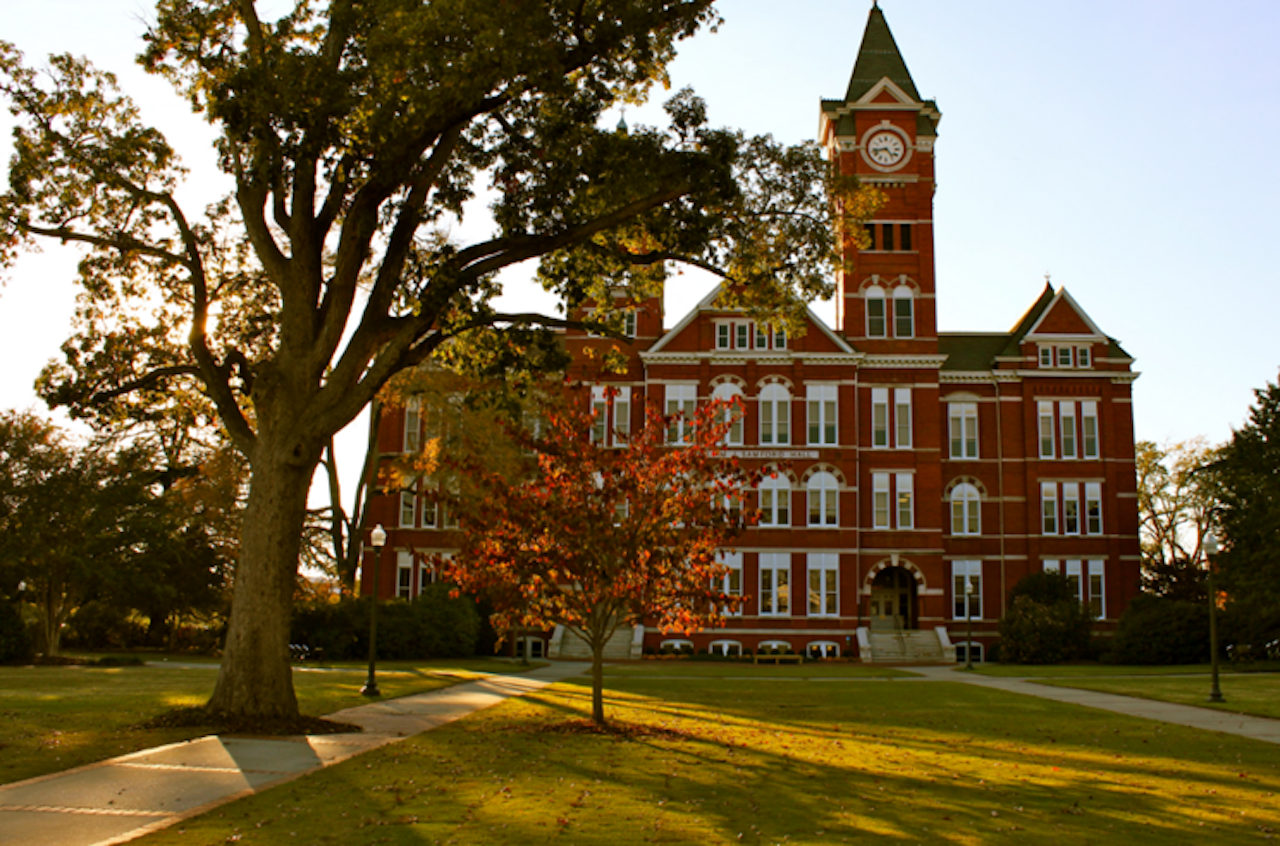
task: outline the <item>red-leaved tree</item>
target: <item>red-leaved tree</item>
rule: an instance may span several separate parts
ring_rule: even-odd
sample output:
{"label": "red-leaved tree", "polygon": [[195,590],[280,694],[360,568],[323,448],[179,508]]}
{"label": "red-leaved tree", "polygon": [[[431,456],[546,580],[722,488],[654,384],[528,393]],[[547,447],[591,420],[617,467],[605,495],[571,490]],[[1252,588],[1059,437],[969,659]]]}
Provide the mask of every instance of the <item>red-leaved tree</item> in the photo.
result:
{"label": "red-leaved tree", "polygon": [[734,460],[724,456],[721,444],[729,427],[723,402],[705,405],[694,417],[665,417],[649,408],[645,426],[632,434],[626,448],[611,448],[591,442],[592,415],[572,406],[547,413],[541,436],[513,433],[535,452],[536,465],[528,476],[515,483],[474,463],[467,468],[479,489],[458,502],[463,541],[448,566],[448,575],[462,590],[490,597],[496,625],[546,628],[559,623],[580,636],[592,650],[593,722],[604,726],[602,665],[604,645],[619,628],[654,619],[663,630],[688,633],[720,623],[723,613],[737,609],[742,597],[725,589],[729,569],[716,558],[753,518],[741,508],[741,492],[753,482]]}

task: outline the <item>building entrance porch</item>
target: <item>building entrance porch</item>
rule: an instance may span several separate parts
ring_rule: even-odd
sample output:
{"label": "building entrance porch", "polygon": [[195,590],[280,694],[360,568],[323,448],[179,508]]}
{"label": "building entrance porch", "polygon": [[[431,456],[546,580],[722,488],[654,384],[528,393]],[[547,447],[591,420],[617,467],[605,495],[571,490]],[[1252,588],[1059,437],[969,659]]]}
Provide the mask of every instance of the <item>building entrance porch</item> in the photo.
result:
{"label": "building entrance porch", "polygon": [[871,584],[868,613],[869,628],[874,632],[884,632],[899,631],[916,628],[918,616],[917,584],[913,574],[903,567],[895,566],[887,568],[876,574]]}

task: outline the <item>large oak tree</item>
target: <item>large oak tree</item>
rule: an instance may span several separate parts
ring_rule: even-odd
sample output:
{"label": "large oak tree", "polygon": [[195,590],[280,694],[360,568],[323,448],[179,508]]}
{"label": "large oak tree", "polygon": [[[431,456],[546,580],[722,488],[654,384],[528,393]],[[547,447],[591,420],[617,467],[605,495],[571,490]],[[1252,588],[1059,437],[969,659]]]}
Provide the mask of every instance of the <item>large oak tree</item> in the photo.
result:
{"label": "large oak tree", "polygon": [[[650,286],[680,259],[738,282],[751,307],[777,309],[828,289],[839,236],[870,206],[832,175],[814,146],[793,148],[706,127],[703,104],[683,92],[669,102],[670,127],[617,131],[602,116],[613,105],[643,98],[673,56],[676,43],[714,20],[713,0],[333,0],[301,1],[279,21],[262,20],[253,0],[159,0],[140,61],[169,80],[217,131],[216,164],[235,181],[231,197],[199,213],[176,200],[185,173],[176,152],[116,87],[113,77],[72,56],[53,56],[46,72],[31,70],[14,47],[0,44],[0,88],[17,120],[8,189],[0,198],[0,260],[6,262],[40,238],[83,244],[82,297],[66,364],[45,386],[50,397],[82,408],[178,382],[204,392],[251,471],[224,661],[209,708],[239,715],[295,716],[287,648],[290,609],[308,489],[329,438],[353,419],[393,374],[429,359],[447,339],[468,332],[561,325],[552,315],[498,313],[489,303],[504,267],[539,259],[541,279],[571,306],[609,286]],[[451,239],[466,202],[487,190],[492,196],[492,234],[467,245]],[[850,219],[833,226],[833,209]]]}

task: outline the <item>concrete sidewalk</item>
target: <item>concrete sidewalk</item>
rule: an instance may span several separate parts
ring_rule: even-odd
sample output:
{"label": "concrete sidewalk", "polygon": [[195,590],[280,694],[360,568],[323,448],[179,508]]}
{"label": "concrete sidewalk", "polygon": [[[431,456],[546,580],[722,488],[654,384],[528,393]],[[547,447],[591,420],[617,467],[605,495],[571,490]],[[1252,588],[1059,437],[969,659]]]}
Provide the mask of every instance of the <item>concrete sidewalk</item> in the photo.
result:
{"label": "concrete sidewalk", "polygon": [[439,690],[350,708],[328,716],[363,727],[363,733],[273,738],[211,736],[143,751],[64,772],[0,786],[0,844],[18,846],[99,846],[122,843],[240,797],[298,777],[378,747],[424,732],[515,696],[523,695],[561,680],[582,674],[588,666],[581,663],[557,663],[520,675],[497,675]]}
{"label": "concrete sidewalk", "polygon": [[1042,698],[1173,724],[1236,735],[1280,745],[1280,720],[1236,714],[1213,708],[1190,706],[1080,689],[1041,684],[1025,679],[993,677],[963,671],[958,667],[910,667],[910,671],[920,673],[927,681],[943,681],[964,683]]}

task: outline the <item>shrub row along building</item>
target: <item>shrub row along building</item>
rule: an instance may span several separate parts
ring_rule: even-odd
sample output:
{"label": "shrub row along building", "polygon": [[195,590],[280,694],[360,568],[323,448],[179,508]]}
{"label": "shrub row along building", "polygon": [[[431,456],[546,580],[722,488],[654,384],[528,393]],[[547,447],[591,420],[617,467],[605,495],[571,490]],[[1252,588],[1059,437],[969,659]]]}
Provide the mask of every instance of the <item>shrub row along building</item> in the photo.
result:
{"label": "shrub row along building", "polygon": [[[937,332],[933,226],[934,156],[940,113],[933,101],[921,99],[879,7],[873,7],[845,97],[821,102],[821,143],[842,171],[882,190],[889,200],[869,224],[870,246],[853,252],[838,279],[835,328],[809,313],[806,333],[789,336],[718,305],[715,290],[671,328],[666,328],[661,296],[646,302],[625,321],[632,341],[627,372],[593,388],[601,439],[641,424],[646,403],[674,413],[711,398],[740,398],[747,412],[730,433],[729,451],[749,467],[786,466],[750,497],[762,518],[724,559],[734,569],[728,585],[746,597],[745,608],[724,627],[683,640],[646,629],[621,633],[614,658],[672,646],[735,653],[773,648],[820,656],[858,656],[866,660],[986,657],[1012,588],[1025,573],[1064,570],[1105,630],[1137,592],[1140,555],[1131,402],[1132,360],[1063,289],[1045,288],[1011,332],[989,333]],[[415,555],[449,550],[448,518],[425,498],[403,493],[376,503],[374,518],[391,528],[382,595],[414,596],[427,575]],[[419,441],[420,414],[387,414],[380,448],[393,453]],[[570,330],[564,340],[576,360],[617,342]],[[569,642],[559,632],[530,645],[553,656],[571,653]]]}

